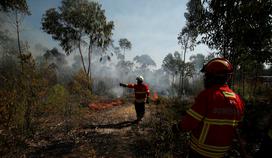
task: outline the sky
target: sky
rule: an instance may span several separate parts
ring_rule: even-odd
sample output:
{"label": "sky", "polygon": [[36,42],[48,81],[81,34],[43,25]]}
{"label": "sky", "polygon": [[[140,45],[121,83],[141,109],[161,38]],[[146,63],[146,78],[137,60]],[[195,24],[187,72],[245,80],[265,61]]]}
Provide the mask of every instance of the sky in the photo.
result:
{"label": "sky", "polygon": [[[113,37],[114,43],[117,47],[119,38],[127,38],[132,44],[132,49],[127,51],[126,56],[127,59],[131,60],[138,55],[148,54],[156,63],[158,68],[160,68],[163,60],[166,55],[170,53],[174,53],[176,51],[182,52],[177,40],[177,36],[185,24],[184,12],[185,14],[187,0],[95,0],[100,3],[105,11],[107,19],[113,21],[115,26],[113,32]],[[51,36],[45,33],[41,29],[41,19],[46,10],[50,8],[56,8],[60,6],[62,0],[28,0],[29,7],[32,15],[24,18],[24,28],[22,32],[24,38],[30,43],[39,43],[48,48],[58,47],[58,41],[54,41]],[[193,54],[201,53],[205,55],[210,51],[207,47],[200,45],[195,48],[195,50],[187,55],[187,61],[189,56]]]}

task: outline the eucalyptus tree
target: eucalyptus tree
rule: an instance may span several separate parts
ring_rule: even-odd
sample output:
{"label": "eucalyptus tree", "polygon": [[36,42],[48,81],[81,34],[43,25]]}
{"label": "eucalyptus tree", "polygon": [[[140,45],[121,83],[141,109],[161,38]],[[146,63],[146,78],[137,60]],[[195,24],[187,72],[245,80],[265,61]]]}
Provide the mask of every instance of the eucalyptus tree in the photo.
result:
{"label": "eucalyptus tree", "polygon": [[[105,11],[103,10],[101,5],[96,2],[89,1],[85,0],[62,0],[61,6],[57,9],[58,8],[52,8],[47,10],[43,16],[42,21],[42,29],[47,33],[51,35],[53,39],[59,41],[60,45],[68,56],[71,52],[79,52],[84,72],[86,73],[87,77],[91,78],[91,62],[93,50],[95,48],[101,48],[103,51],[107,49],[112,42],[111,37],[114,26],[113,21],[108,21],[105,15]],[[88,56],[87,64],[87,68],[84,61],[84,55]],[[88,51],[82,51],[84,47]]]}
{"label": "eucalyptus tree", "polygon": [[215,49],[223,56],[236,65],[244,61],[241,57],[246,55],[247,58],[252,58],[260,63],[272,61],[272,40],[272,0],[264,0],[260,1],[252,0],[245,1],[241,0],[230,0],[226,1],[214,0],[190,0],[187,4],[187,11],[185,15],[188,27],[196,36],[200,36],[201,38],[200,42],[207,44],[210,48]]}
{"label": "eucalyptus tree", "polygon": [[[15,27],[16,37],[19,55],[21,59],[21,64],[23,69],[22,61],[23,63],[22,58],[23,50],[22,50],[20,34],[21,30],[21,25],[24,17],[29,15],[31,14],[28,7],[26,0],[19,0],[15,1],[5,0],[1,0],[0,3],[0,11],[2,11],[7,15],[7,19],[4,19],[4,23],[6,22],[8,22]],[[2,37],[6,35],[6,37],[8,36],[10,36],[11,35],[7,34],[9,32],[4,32],[0,31],[0,34],[2,34]],[[11,41],[12,39],[9,37],[5,39],[7,39],[7,41]],[[0,25],[1,28],[3,26],[1,26],[3,23],[1,24]],[[2,45],[5,45],[5,41],[4,44]],[[9,29],[8,31],[10,31]]]}
{"label": "eucalyptus tree", "polygon": [[198,54],[190,56],[190,58],[189,58],[192,63],[193,64],[196,71],[198,72],[202,69],[203,65],[205,62],[205,56],[202,54]]}
{"label": "eucalyptus tree", "polygon": [[162,67],[164,71],[165,71],[172,76],[172,84],[174,83],[175,77],[177,74],[177,69],[176,69],[174,56],[170,53],[169,54],[168,53],[164,59],[163,58]]}
{"label": "eucalyptus tree", "polygon": [[179,34],[177,40],[178,38],[178,44],[180,44],[181,48],[183,51],[183,57],[184,55],[183,62],[184,63],[183,66],[181,76],[181,87],[183,93],[184,91],[184,81],[185,77],[186,61],[186,54],[188,50],[193,50],[195,45],[196,39],[195,32],[189,29],[190,28],[186,25]]}
{"label": "eucalyptus tree", "polygon": [[156,63],[155,62],[149,55],[145,54],[144,55],[136,56],[133,58],[133,62],[134,61],[140,65],[138,68],[138,71],[139,69],[142,73],[143,72],[147,71],[150,67],[155,66],[156,66]]}
{"label": "eucalyptus tree", "polygon": [[[239,72],[237,70],[238,67],[243,70],[247,70],[248,64],[252,64],[255,74],[254,73],[255,78],[260,74],[261,70],[258,65],[272,62],[272,0],[250,0],[246,1],[240,0],[230,0],[226,1],[214,0],[190,0],[187,4],[187,12],[184,14],[187,21],[188,28],[197,36],[201,38],[200,42],[208,45],[210,49],[215,49],[218,54],[230,60],[233,65],[235,70],[232,83],[236,82],[237,76]],[[246,75],[246,72],[242,73]]]}
{"label": "eucalyptus tree", "polygon": [[185,63],[182,58],[180,53],[176,51],[172,54],[170,53],[164,58],[162,66],[163,70],[164,70],[170,74],[172,75],[172,84],[173,86],[175,82],[175,78],[178,77],[179,80],[178,85],[178,95],[182,95],[184,91],[184,88],[182,84],[184,79],[187,77],[192,77],[195,70],[194,67],[193,63],[189,62]]}
{"label": "eucalyptus tree", "polygon": [[118,60],[123,60],[124,62],[124,56],[121,52],[120,47],[114,47],[114,52]]}
{"label": "eucalyptus tree", "polygon": [[28,6],[26,0],[1,0],[0,3],[0,11],[3,11],[8,12],[18,10],[16,11],[25,12],[29,12]]}
{"label": "eucalyptus tree", "polygon": [[124,56],[124,61],[125,59],[125,52],[126,50],[130,50],[132,46],[131,42],[127,39],[125,38],[123,38],[119,40],[119,45],[122,50],[123,48]]}

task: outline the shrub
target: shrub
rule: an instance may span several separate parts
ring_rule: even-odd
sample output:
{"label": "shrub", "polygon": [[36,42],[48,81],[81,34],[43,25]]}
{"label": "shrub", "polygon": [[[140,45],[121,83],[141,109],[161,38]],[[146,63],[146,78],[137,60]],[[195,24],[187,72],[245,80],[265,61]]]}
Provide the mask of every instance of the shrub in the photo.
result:
{"label": "shrub", "polygon": [[85,72],[81,69],[74,77],[72,82],[70,83],[69,84],[69,90],[70,94],[71,94],[78,97],[80,100],[83,99],[85,100],[86,99],[90,98],[92,96],[91,89],[91,82],[90,78],[87,77]]}
{"label": "shrub", "polygon": [[154,133],[151,137],[153,155],[156,157],[185,157],[187,153],[186,153],[188,149],[188,137],[187,133],[181,133],[176,135],[172,133],[171,129],[172,125],[178,121],[183,114],[182,114],[189,106],[184,104],[188,104],[188,102],[185,103],[180,101],[180,99],[172,98],[169,99],[163,98],[161,104],[157,105],[159,107],[157,107],[152,120],[151,122],[151,126],[154,131],[153,133]]}
{"label": "shrub", "polygon": [[69,96],[69,92],[67,91],[63,85],[57,84],[55,85],[49,89],[46,104],[46,108],[48,108],[52,110],[51,112],[55,111],[58,112],[63,112],[68,101]]}

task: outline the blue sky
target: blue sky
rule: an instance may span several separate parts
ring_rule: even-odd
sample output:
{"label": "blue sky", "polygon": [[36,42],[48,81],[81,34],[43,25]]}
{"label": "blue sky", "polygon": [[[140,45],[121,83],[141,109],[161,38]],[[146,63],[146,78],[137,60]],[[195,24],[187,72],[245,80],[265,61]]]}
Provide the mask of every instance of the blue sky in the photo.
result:
{"label": "blue sky", "polygon": [[[185,13],[187,0],[96,0],[101,4],[108,19],[114,21],[115,27],[113,31],[113,39],[117,46],[119,38],[127,38],[132,44],[132,49],[126,53],[126,58],[132,60],[136,55],[149,54],[156,63],[158,68],[161,66],[163,58],[169,53],[173,53],[175,51],[181,51],[180,47],[177,43],[177,35],[185,24],[184,11]],[[24,25],[23,36],[31,43],[40,43],[49,48],[58,47],[58,42],[53,40],[50,35],[48,35],[41,30],[41,21],[42,15],[47,9],[60,6],[60,0],[28,0],[28,2],[32,15],[25,18]],[[209,50],[207,47],[202,46],[198,46],[191,54],[201,53],[206,55]]]}

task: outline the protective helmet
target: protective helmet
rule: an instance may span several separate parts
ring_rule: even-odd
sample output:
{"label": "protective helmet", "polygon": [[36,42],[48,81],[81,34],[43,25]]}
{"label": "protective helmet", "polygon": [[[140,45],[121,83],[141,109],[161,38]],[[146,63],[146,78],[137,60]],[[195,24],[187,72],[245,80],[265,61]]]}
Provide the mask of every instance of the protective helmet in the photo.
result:
{"label": "protective helmet", "polygon": [[139,76],[135,79],[138,81],[143,82],[144,80],[143,76]]}
{"label": "protective helmet", "polygon": [[233,67],[232,65],[227,59],[223,58],[215,58],[211,60],[206,64],[205,64],[201,70],[201,72],[212,75],[217,76],[225,75],[230,74],[234,73],[233,72]]}

